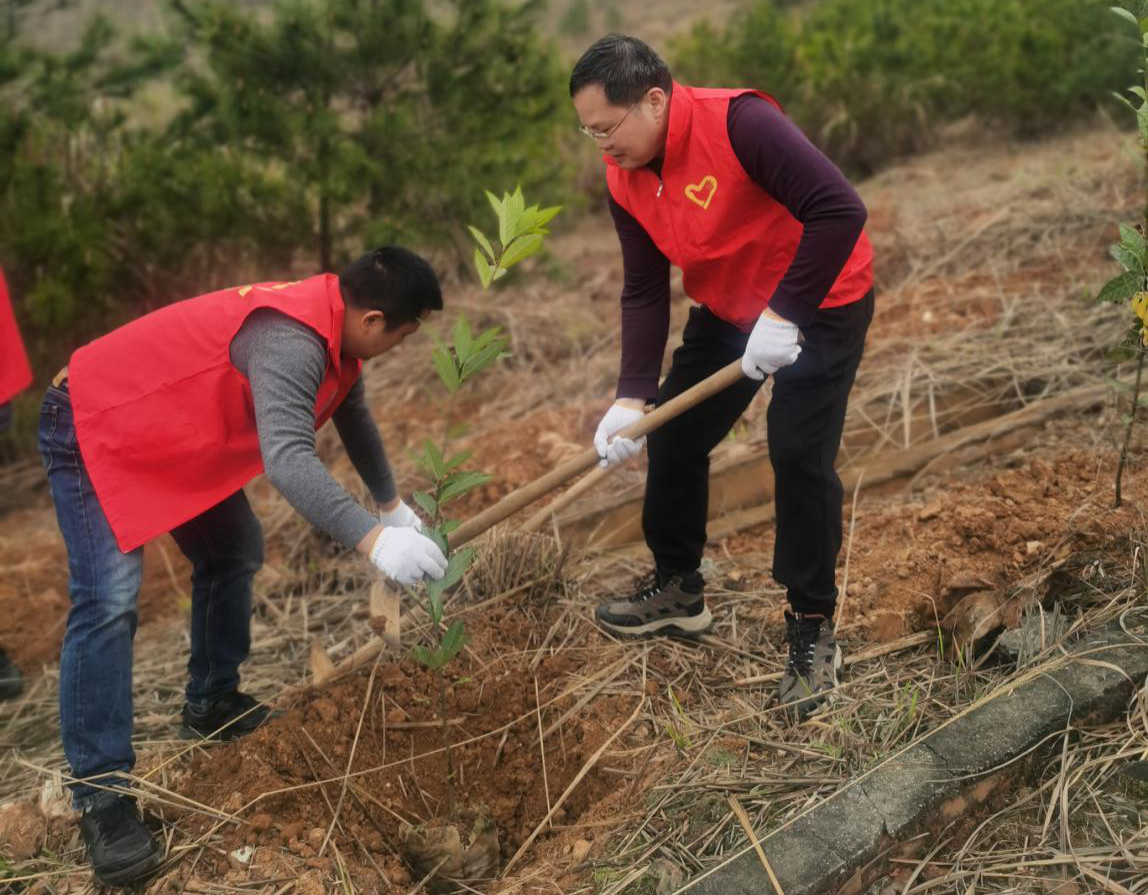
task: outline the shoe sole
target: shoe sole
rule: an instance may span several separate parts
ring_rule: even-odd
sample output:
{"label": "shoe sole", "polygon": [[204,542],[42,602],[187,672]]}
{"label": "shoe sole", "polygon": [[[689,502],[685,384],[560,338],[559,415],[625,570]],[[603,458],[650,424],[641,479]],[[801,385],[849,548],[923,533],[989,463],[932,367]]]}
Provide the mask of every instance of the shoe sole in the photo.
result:
{"label": "shoe sole", "polygon": [[156,851],[137,862],[121,870],[109,873],[93,870],[96,879],[103,885],[115,887],[121,887],[138,881],[155,870],[164,861],[164,856],[161,852]]}
{"label": "shoe sole", "polygon": [[640,625],[617,625],[596,616],[597,623],[616,634],[635,637],[672,629],[687,636],[697,636],[709,630],[713,624],[713,617],[708,607],[704,607],[702,612],[696,616],[678,617],[659,619]]}

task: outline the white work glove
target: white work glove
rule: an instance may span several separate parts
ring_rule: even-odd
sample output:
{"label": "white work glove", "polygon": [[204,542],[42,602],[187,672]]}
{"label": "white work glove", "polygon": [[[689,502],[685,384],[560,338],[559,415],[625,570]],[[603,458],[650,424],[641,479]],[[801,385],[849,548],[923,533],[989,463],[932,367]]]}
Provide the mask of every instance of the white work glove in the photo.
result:
{"label": "white work glove", "polygon": [[796,325],[788,321],[772,318],[764,315],[759,318],[752,331],[742,361],[742,370],[745,376],[757,380],[763,380],[765,375],[774,373],[779,369],[795,362],[802,350],[798,342],[799,330]]}
{"label": "white work glove", "polygon": [[371,561],[378,569],[398,583],[404,585],[413,585],[422,579],[424,575],[436,580],[443,578],[447,567],[447,560],[440,548],[429,538],[410,527],[387,527],[379,534],[371,548],[369,556]]}
{"label": "white work glove", "polygon": [[398,504],[392,511],[379,513],[379,521],[385,527],[406,527],[422,532],[423,523],[416,513],[401,499]]}
{"label": "white work glove", "polygon": [[645,412],[615,403],[610,408],[599,423],[594,438],[594,445],[601,459],[599,466],[603,468],[623,461],[638,454],[646,440],[644,436],[636,440],[619,437],[615,437],[616,433],[641,419]]}

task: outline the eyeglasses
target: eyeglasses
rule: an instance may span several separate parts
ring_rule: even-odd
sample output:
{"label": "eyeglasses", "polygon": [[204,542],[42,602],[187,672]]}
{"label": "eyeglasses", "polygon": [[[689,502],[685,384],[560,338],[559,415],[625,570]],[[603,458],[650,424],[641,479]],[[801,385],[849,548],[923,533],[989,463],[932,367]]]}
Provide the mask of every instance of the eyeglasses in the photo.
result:
{"label": "eyeglasses", "polygon": [[595,131],[583,124],[578,127],[579,132],[596,141],[609,139],[621,126],[631,112],[641,104],[641,99],[628,109],[621,119],[608,130],[603,132]]}

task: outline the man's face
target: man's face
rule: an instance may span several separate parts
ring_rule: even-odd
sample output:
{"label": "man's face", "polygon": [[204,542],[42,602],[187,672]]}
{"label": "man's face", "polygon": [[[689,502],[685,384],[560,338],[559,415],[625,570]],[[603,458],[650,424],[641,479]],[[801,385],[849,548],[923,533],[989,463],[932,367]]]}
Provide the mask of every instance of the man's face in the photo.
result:
{"label": "man's face", "polygon": [[644,166],[663,154],[668,118],[668,98],[664,91],[656,87],[648,90],[637,103],[629,107],[610,104],[601,85],[591,84],[578,92],[572,99],[582,127],[589,131],[600,149],[612,158],[623,169],[632,170]]}
{"label": "man's face", "polygon": [[377,310],[361,310],[348,307],[344,321],[344,328],[342,348],[343,353],[361,360],[367,360],[384,354],[401,344],[406,338],[416,332],[429,315],[429,311],[419,319],[404,323],[390,330],[386,329],[386,321],[382,312]]}

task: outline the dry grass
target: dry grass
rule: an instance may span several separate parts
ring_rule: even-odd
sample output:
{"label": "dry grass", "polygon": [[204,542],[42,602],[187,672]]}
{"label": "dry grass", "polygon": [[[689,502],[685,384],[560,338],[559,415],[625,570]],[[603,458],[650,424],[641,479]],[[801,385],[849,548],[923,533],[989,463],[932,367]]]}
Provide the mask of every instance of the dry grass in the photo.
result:
{"label": "dry grass", "polygon": [[[516,722],[540,729],[540,766],[548,737],[607,697],[632,698],[636,714],[594,758],[597,771],[616,777],[622,798],[605,814],[562,825],[539,816],[537,842],[501,884],[501,891],[554,892],[557,879],[574,872],[578,880],[567,891],[638,895],[659,880],[665,892],[747,844],[746,834],[728,800],[735,797],[759,835],[788,821],[898,749],[1015,679],[1016,672],[962,656],[938,657],[934,643],[909,642],[900,651],[864,658],[866,644],[845,644],[854,659],[834,705],[813,721],[794,727],[774,698],[784,655],[775,619],[780,590],[724,587],[734,561],[717,558],[710,574],[718,627],[699,642],[609,643],[588,622],[592,603],[640,569],[620,559],[574,556],[548,537],[515,538],[504,533],[491,538],[483,560],[446,610],[466,619],[511,598],[522,607],[522,626],[534,632],[526,649],[489,642],[471,646],[483,664],[523,660],[531,668],[555,653],[576,654],[581,664],[561,694],[540,694],[536,709]],[[1103,279],[1102,247],[1108,222],[1134,206],[1136,184],[1114,138],[1099,155],[1084,135],[1031,152],[1004,181],[961,166],[962,149],[913,163],[901,171],[918,202],[881,198],[894,187],[886,178],[866,185],[879,257],[886,259],[877,322],[853,401],[849,430],[866,451],[925,440],[982,412],[996,413],[1106,376],[1099,359],[1125,326],[1119,313],[1085,304],[1083,287]],[[926,864],[908,866],[896,883],[901,890],[1020,891],[1042,874],[1075,881],[1082,891],[1144,891],[1144,812],[1110,789],[1124,760],[1148,755],[1144,694],[1125,726],[1075,732],[1033,790],[960,842],[946,840]],[[515,425],[545,407],[560,408],[570,421],[561,437],[585,440],[609,394],[617,354],[616,248],[600,222],[577,233],[578,251],[554,261],[577,268],[578,300],[550,302],[546,283],[525,281],[494,308],[475,290],[460,290],[450,305],[482,323],[499,322],[511,332],[519,353],[471,395],[469,441],[514,436]],[[263,484],[253,490],[269,549],[268,569],[259,577],[246,689],[265,699],[306,681],[310,647],[316,639],[338,660],[374,636],[366,598],[373,574],[311,529]],[[252,877],[239,886],[199,878],[195,870],[215,835],[186,836],[178,820],[189,811],[213,818],[217,829],[246,821],[177,795],[170,778],[198,748],[173,739],[185,680],[186,625],[178,623],[142,631],[136,661],[136,745],[142,794],[166,818],[173,878],[185,891],[284,893],[290,881]],[[64,768],[58,745],[54,672],[37,679],[22,700],[0,706],[0,801],[35,797]],[[368,388],[388,432],[399,479],[411,485],[413,463],[394,446],[435,435],[431,369],[423,351],[374,366]],[[1142,598],[1138,553],[1120,556],[1102,580],[1084,572],[1062,606],[1077,631],[1112,617]],[[0,869],[53,892],[85,887],[84,856],[71,826],[52,856]],[[331,801],[324,825],[336,830],[342,803],[369,799],[349,773],[316,750],[312,777]],[[596,841],[580,869],[545,845],[552,830]],[[417,638],[427,620],[419,606],[406,606],[404,637]],[[347,890],[351,855],[338,854],[329,884]],[[1033,656],[1025,674],[1056,658],[1048,652]],[[881,227],[880,209],[893,207],[899,220]],[[387,415],[396,407],[411,411],[412,421]],[[551,814],[564,793],[548,791]],[[323,434],[324,452],[334,454],[331,435]]]}

